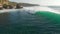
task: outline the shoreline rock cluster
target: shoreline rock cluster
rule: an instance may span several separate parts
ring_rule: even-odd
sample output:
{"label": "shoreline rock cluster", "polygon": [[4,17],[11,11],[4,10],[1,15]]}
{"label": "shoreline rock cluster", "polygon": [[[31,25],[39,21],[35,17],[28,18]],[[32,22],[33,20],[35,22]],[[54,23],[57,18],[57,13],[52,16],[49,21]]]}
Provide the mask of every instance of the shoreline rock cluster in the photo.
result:
{"label": "shoreline rock cluster", "polygon": [[19,9],[24,8],[18,4],[16,6],[10,5],[3,4],[5,5],[0,5],[0,10],[5,9]]}

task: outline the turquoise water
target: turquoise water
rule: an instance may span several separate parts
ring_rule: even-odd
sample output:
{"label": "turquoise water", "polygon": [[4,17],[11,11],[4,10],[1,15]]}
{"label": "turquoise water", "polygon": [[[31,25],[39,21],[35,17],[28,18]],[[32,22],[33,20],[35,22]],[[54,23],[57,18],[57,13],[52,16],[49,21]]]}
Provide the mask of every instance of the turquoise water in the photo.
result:
{"label": "turquoise water", "polygon": [[60,14],[50,12],[46,11],[39,11],[34,14],[39,15],[41,15],[50,19],[53,19],[56,23],[60,23]]}
{"label": "turquoise water", "polygon": [[49,12],[43,12],[45,11],[41,12],[39,11],[34,14],[31,14],[25,11],[14,11],[16,12],[11,12],[1,13],[0,16],[0,34],[60,34],[60,15],[58,14],[53,13]]}

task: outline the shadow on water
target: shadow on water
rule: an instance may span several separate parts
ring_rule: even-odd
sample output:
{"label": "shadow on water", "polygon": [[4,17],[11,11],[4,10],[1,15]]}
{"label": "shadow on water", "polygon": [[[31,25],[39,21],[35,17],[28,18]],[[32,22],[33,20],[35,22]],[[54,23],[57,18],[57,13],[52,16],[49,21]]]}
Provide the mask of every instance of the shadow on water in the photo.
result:
{"label": "shadow on water", "polygon": [[15,11],[15,12],[1,13],[0,16],[0,34],[59,34],[60,32],[60,28],[57,26],[53,24],[54,20],[54,19],[49,18],[42,15],[37,16],[39,15],[34,15],[30,14],[25,11],[20,12],[22,11]]}
{"label": "shadow on water", "polygon": [[6,33],[6,29],[9,28],[7,26],[9,25],[8,20],[8,13],[1,13],[0,16],[0,34],[4,33],[5,31]]}

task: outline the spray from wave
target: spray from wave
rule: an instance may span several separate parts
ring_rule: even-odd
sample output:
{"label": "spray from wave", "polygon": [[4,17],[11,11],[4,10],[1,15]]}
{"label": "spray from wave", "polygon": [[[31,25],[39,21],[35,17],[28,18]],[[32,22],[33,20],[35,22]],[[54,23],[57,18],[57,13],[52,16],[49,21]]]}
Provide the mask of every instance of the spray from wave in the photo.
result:
{"label": "spray from wave", "polygon": [[33,10],[35,11],[27,11],[29,12],[36,15],[41,16],[41,14],[44,18],[45,17],[49,19],[53,19],[53,22],[56,23],[60,23],[60,12],[57,10],[51,9],[53,8],[45,7],[31,7],[33,8],[28,8],[26,9]]}
{"label": "spray from wave", "polygon": [[39,11],[44,11],[45,13],[45,11],[54,13],[59,14],[60,14],[60,12],[57,10],[55,10],[51,8],[44,6],[36,6],[32,7],[26,7],[27,10],[34,10],[32,11],[28,11],[31,13],[35,13]]}

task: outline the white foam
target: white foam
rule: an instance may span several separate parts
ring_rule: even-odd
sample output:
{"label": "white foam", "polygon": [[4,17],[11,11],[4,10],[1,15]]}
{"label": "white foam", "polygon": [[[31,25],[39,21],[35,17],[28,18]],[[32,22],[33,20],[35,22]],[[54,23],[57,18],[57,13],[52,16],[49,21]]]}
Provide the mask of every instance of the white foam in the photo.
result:
{"label": "white foam", "polygon": [[4,10],[0,10],[0,13],[11,12],[21,10],[23,9],[2,9]]}
{"label": "white foam", "polygon": [[58,14],[60,14],[60,12],[57,10],[51,9],[53,8],[45,7],[39,7],[35,9],[36,11],[40,10],[41,11],[47,11],[52,12]]}
{"label": "white foam", "polygon": [[45,7],[41,6],[42,7],[38,6],[34,6],[36,7],[26,8],[29,10],[33,10],[35,11],[30,11],[30,13],[36,13],[38,11],[45,11],[52,12],[58,14],[60,14],[60,12],[57,10],[55,10],[51,8],[44,6]]}
{"label": "white foam", "polygon": [[20,10],[24,11],[23,10],[27,11],[31,13],[36,13],[38,11],[45,11],[52,12],[58,14],[60,14],[60,12],[57,10],[51,9],[53,8],[46,7],[40,6],[42,7],[38,6],[34,6],[36,7],[27,7],[23,9],[8,9],[0,10],[0,13],[8,12],[17,11],[22,11]]}

